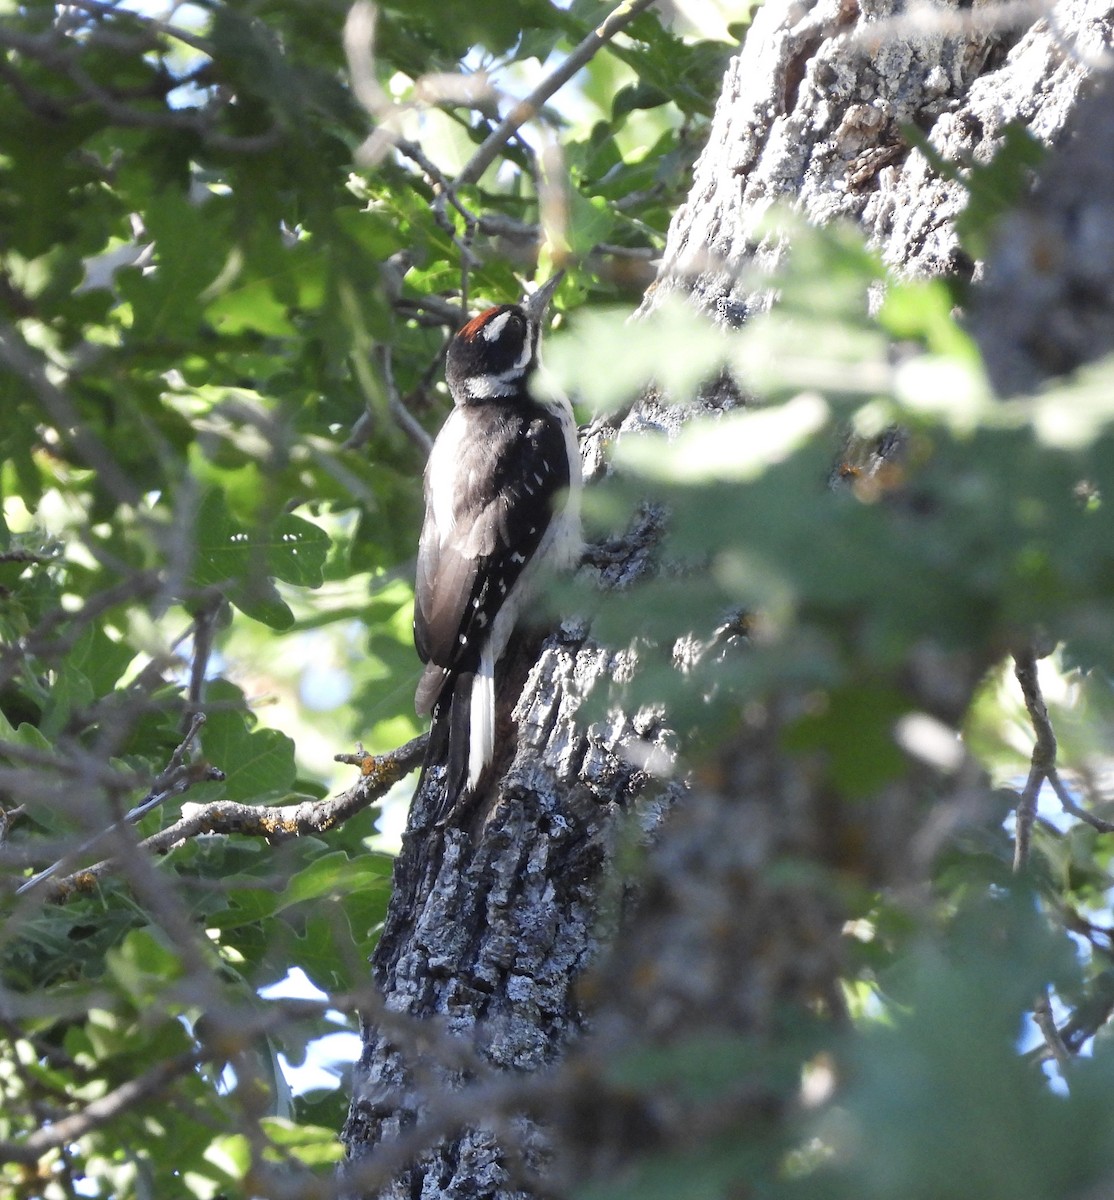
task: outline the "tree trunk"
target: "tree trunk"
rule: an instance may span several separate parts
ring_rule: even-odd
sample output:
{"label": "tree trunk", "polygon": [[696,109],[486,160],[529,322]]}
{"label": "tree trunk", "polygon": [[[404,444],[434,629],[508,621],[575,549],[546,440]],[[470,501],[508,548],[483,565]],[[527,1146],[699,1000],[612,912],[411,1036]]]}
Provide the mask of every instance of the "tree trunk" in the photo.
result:
{"label": "tree trunk", "polygon": [[1043,166],[1037,191],[1005,219],[985,280],[976,297],[973,325],[992,381],[1002,396],[1031,391],[1050,377],[1066,373],[1114,349],[1114,148],[1114,95],[1107,79],[1079,105],[1068,126],[1074,134]]}
{"label": "tree trunk", "polygon": [[[916,876],[931,841],[920,798],[925,780],[912,774],[886,791],[870,812],[848,812],[778,750],[779,713],[763,711],[724,748],[710,777],[683,797],[644,769],[650,753],[667,753],[666,729],[654,714],[616,712],[588,727],[577,716],[597,680],[622,673],[627,659],[570,623],[540,644],[518,646],[503,699],[507,753],[473,810],[445,828],[430,827],[431,797],[417,796],[396,871],[393,903],[372,963],[383,1010],[368,1014],[347,1129],[351,1194],[511,1198],[560,1191],[646,1151],[724,1128],[777,1120],[784,1099],[760,1082],[741,1076],[735,1103],[710,1111],[680,1108],[675,1098],[630,1104],[607,1081],[601,1065],[639,1037],[669,1045],[692,1032],[730,1030],[769,1039],[781,1012],[837,1011],[840,911],[822,887],[767,871],[779,859],[839,862],[873,880]],[[1111,42],[1111,15],[1098,0],[1068,0],[1052,22],[1010,9],[1018,27],[993,26],[994,9],[942,3],[907,16],[890,0],[823,0],[813,6],[769,0],[730,67],[689,199],[673,221],[659,278],[644,307],[680,291],[721,322],[735,325],[768,300],[756,272],[774,263],[781,247],[754,232],[772,201],[796,202],[811,220],[856,219],[893,264],[914,272],[978,276],[982,266],[963,257],[954,226],[967,193],[910,143],[915,127],[944,160],[965,163],[988,159],[1013,120],[1049,144],[1058,140],[1078,102],[1092,56]],[[608,546],[601,586],[627,587],[652,570],[663,514],[648,508],[632,530]],[[952,720],[964,708],[983,663],[949,663],[945,688],[930,664],[909,664],[919,705]],[[655,843],[635,907],[619,921],[612,866],[632,812]],[[649,397],[622,417],[593,428],[584,450],[594,464],[604,441],[649,427],[675,428],[684,414]],[[941,805],[967,808],[983,795],[965,772],[946,787]],[[711,404],[733,403],[735,389],[725,380]]]}
{"label": "tree trunk", "polygon": [[1048,145],[1059,140],[1089,74],[1087,65],[1110,45],[1110,12],[1103,0],[1075,0],[1055,8],[1055,18],[1002,26],[994,14],[1020,15],[1015,6],[945,4],[908,6],[887,0],[823,0],[814,6],[778,3],[760,9],[742,52],[728,67],[707,147],[696,168],[691,195],[672,223],[660,278],[648,303],[678,289],[719,320],[737,324],[767,298],[754,275],[775,265],[781,245],[755,232],[772,204],[793,202],[815,223],[853,218],[881,249],[888,263],[914,273],[971,276],[976,268],[960,250],[955,223],[968,195],[961,181],[944,177],[910,139],[917,130],[945,162],[961,166],[988,161],[999,147],[1005,127],[1017,122]]}

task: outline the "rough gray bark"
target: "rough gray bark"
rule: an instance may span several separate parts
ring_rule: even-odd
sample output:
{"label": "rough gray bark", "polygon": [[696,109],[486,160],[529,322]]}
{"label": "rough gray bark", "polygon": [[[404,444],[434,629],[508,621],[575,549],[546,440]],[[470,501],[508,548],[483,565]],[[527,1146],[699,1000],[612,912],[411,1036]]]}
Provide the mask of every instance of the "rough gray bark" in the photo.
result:
{"label": "rough gray bark", "polygon": [[[576,711],[598,679],[623,673],[625,656],[592,643],[581,628],[569,624],[538,645],[524,645],[504,669],[509,683],[499,701],[513,757],[500,763],[493,788],[446,828],[430,827],[438,803],[435,781],[416,796],[395,874],[395,894],[373,961],[375,979],[390,1010],[437,1022],[439,1031],[464,1039],[478,1054],[465,1067],[422,1064],[413,1050],[368,1022],[345,1138],[360,1170],[361,1188],[385,1196],[516,1196],[539,1175],[546,1155],[523,1121],[511,1122],[513,1149],[507,1145],[508,1120],[496,1107],[483,1128],[446,1129],[452,1136],[410,1169],[393,1178],[376,1160],[361,1162],[376,1146],[400,1140],[426,1119],[438,1130],[439,1094],[486,1075],[488,1070],[535,1071],[553,1062],[581,1029],[582,1017],[573,987],[596,952],[606,876],[620,816],[637,797],[664,790],[631,760],[630,745],[653,746],[663,732],[650,716],[618,713],[586,729],[575,726]],[[627,586],[648,569],[660,519],[649,512],[614,548],[613,561],[600,572],[610,586]]]}
{"label": "rough gray bark", "polygon": [[1114,92],[1107,81],[1079,107],[1067,129],[1078,133],[1042,165],[1035,194],[1004,220],[973,315],[973,327],[993,383],[1003,396],[1032,390],[1051,376],[1062,374],[1114,350]]}
{"label": "rough gray bark", "polygon": [[[728,1029],[769,1038],[778,1012],[834,1010],[840,915],[815,888],[769,876],[768,866],[786,856],[854,869],[869,879],[914,876],[945,825],[985,799],[964,770],[947,782],[929,825],[921,805],[925,778],[912,771],[866,812],[848,813],[777,752],[778,713],[762,713],[723,750],[714,782],[695,789],[660,823],[674,792],[644,770],[649,750],[666,750],[665,731],[652,715],[617,713],[587,728],[577,718],[584,698],[603,677],[622,673],[626,659],[570,625],[538,646],[520,646],[508,690],[508,752],[490,788],[467,817],[442,830],[430,827],[428,797],[417,796],[396,874],[396,894],[373,964],[389,1012],[414,1018],[413,1034],[369,1015],[347,1129],[351,1194],[474,1198],[550,1194],[722,1122],[776,1120],[787,1098],[754,1079],[740,1078],[736,1104],[709,1111],[682,1109],[670,1094],[632,1106],[602,1076],[601,1062],[646,1034],[667,1045],[687,1029]],[[945,158],[988,157],[1011,119],[1053,143],[1065,127],[1088,71],[1082,57],[1110,44],[1111,18],[1096,0],[1067,0],[1051,24],[1026,17],[1019,28],[949,33],[902,25],[898,3],[823,0],[812,6],[770,0],[732,63],[688,202],[672,224],[664,267],[648,307],[669,291],[682,291],[723,322],[738,323],[767,298],[754,274],[775,260],[780,247],[757,236],[755,225],[772,200],[797,201],[812,220],[859,220],[892,262],[913,271],[973,273],[958,248],[953,222],[964,201],[961,185],[940,177],[900,130],[916,124]],[[625,920],[606,964],[593,971],[615,922],[609,868],[630,811],[659,830],[636,911]],[[920,707],[951,720],[965,705],[982,663],[909,663],[909,686]],[[599,557],[601,586],[628,587],[652,569],[662,514],[651,510]],[[645,427],[675,429],[685,414],[648,398],[621,420],[594,430],[585,451],[594,463],[605,441]],[[933,8],[944,21],[971,16],[956,4]],[[713,403],[731,402],[727,382]]]}
{"label": "rough gray bark", "polygon": [[967,201],[962,182],[942,177],[925,155],[911,144],[905,126],[919,130],[944,161],[961,165],[988,161],[1000,145],[1004,127],[1018,121],[1043,142],[1055,144],[1078,100],[1092,61],[1110,46],[1110,13],[1105,0],[1081,0],[1056,6],[1053,17],[1032,20],[1035,11],[1015,6],[906,5],[896,0],[821,0],[815,5],[775,3],[759,11],[742,54],[730,63],[706,149],[696,167],[691,195],[672,223],[660,279],[648,302],[654,306],[670,291],[681,291],[717,318],[736,324],[768,300],[760,275],[775,265],[782,246],[759,231],[770,204],[792,202],[817,224],[840,218],[858,221],[891,264],[916,273],[970,275],[975,267],[960,250],[954,222]]}

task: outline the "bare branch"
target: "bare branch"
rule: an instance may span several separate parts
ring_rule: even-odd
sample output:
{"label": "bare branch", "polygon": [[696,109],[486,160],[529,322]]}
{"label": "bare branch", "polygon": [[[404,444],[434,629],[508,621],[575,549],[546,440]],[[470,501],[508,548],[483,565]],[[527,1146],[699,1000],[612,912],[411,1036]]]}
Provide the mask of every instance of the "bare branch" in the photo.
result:
{"label": "bare branch", "polygon": [[[207,1015],[208,1034],[204,1036],[205,1046],[158,1063],[151,1070],[65,1116],[53,1116],[38,1131],[21,1141],[0,1141],[0,1162],[33,1163],[45,1154],[90,1133],[163,1090],[176,1079],[203,1063],[226,1056],[232,1047],[246,1045],[258,1036],[270,1034],[294,1022],[320,1017],[331,1010],[369,1012],[404,1039],[417,1037],[416,1019],[407,1014],[388,1011],[379,992],[371,985],[358,991],[328,995],[323,1000],[283,998],[268,1002],[266,1009],[215,1009]],[[446,1033],[422,1026],[422,1041],[437,1052],[437,1061],[455,1065],[474,1074],[483,1071],[485,1064],[468,1045]],[[453,1109],[446,1113],[446,1120],[460,1123],[461,1115]],[[418,1149],[429,1131],[422,1129],[422,1141],[415,1144]],[[49,1115],[40,1104],[42,1118]],[[60,1092],[58,1100],[71,1099]],[[20,1030],[12,1036],[24,1036]]]}
{"label": "bare branch", "polygon": [[385,343],[378,350],[391,413],[402,430],[418,448],[424,456],[428,456],[432,448],[432,438],[407,409],[400,394],[393,372],[391,347]]}
{"label": "bare branch", "polygon": [[[421,764],[429,734],[423,734],[395,750],[382,755],[338,756],[338,760],[359,763],[362,777],[355,786],[332,798],[280,806],[252,805],[229,801],[216,801],[199,807],[173,824],[140,842],[137,848],[150,853],[163,854],[188,839],[207,834],[253,836],[276,840],[322,833],[344,822],[377,801],[399,780]],[[48,898],[59,903],[91,890],[119,865],[112,859],[107,859],[56,881],[50,887]]]}
{"label": "bare branch", "polygon": [[[464,311],[467,307],[467,281],[469,268],[480,264],[471,247],[471,242],[480,223],[480,218],[456,199],[452,186],[439,169],[416,143],[396,138],[393,144],[398,151],[419,166],[434,187],[437,198],[431,211],[438,226],[444,230],[459,251],[462,271],[461,306]],[[461,238],[445,210],[447,205],[451,205],[465,222],[465,236]]]}
{"label": "bare branch", "polygon": [[71,7],[83,10],[95,16],[103,18],[116,15],[122,12],[130,22],[136,23],[163,37],[180,42],[211,58],[215,55],[211,42],[197,34],[158,16],[131,9],[121,10],[115,3],[107,3],[102,0],[67,0]]}
{"label": "bare branch", "polygon": [[57,561],[60,556],[52,554],[44,554],[18,549],[11,549],[0,553],[0,563],[11,564],[15,563],[28,564],[48,564]]}
{"label": "bare branch", "polygon": [[[193,653],[190,668],[188,695],[189,704],[196,709],[201,704],[205,677],[213,646],[213,641],[217,619],[224,601],[220,594],[216,594],[194,617],[193,630]],[[195,722],[202,714],[198,713],[194,718]]]}
{"label": "bare branch", "polygon": [[480,227],[484,218],[474,213],[460,202],[452,193],[452,186],[450,182],[417,143],[399,138],[394,143],[394,147],[403,155],[411,159],[425,174],[440,196],[444,196],[452,206],[462,217],[470,230]]}
{"label": "bare branch", "polygon": [[1052,1012],[1049,994],[1046,989],[1039,997],[1033,1009],[1033,1018],[1044,1039],[1048,1049],[1058,1065],[1062,1075],[1065,1075],[1073,1058],[1058,1029]]}
{"label": "bare branch", "polygon": [[419,324],[446,327],[453,331],[462,323],[467,314],[462,306],[435,296],[424,296],[420,300],[400,297],[394,305],[398,311],[411,315]]}
{"label": "bare branch", "polygon": [[6,683],[19,671],[28,656],[42,655],[57,658],[66,654],[88,626],[113,607],[130,601],[148,598],[158,592],[159,578],[157,571],[134,571],[120,582],[86,599],[80,610],[72,613],[60,608],[46,614],[35,629],[18,641],[0,648],[0,682]]}
{"label": "bare branch", "polygon": [[524,99],[516,104],[508,115],[481,145],[457,177],[454,188],[477,182],[502,148],[525,122],[531,119],[548,99],[567,82],[609,41],[643,11],[649,8],[655,0],[623,0],[603,22],[577,45],[571,54]]}
{"label": "bare branch", "polygon": [[1016,817],[1013,868],[1015,872],[1023,870],[1028,863],[1030,854],[1032,830],[1035,821],[1038,796],[1045,777],[1042,771],[1032,766],[1016,807]]}
{"label": "bare branch", "polygon": [[135,824],[147,814],[170,798],[182,795],[197,782],[222,781],[225,777],[221,770],[204,763],[195,766],[185,762],[185,757],[205,722],[204,713],[195,713],[184,739],[174,751],[167,766],[156,779],[146,797],[119,820],[87,840],[52,865],[28,879],[16,890],[15,895],[21,895],[56,875],[62,867],[76,860],[127,824]]}
{"label": "bare branch", "polygon": [[147,1098],[160,1092],[173,1080],[192,1070],[203,1058],[196,1052],[190,1052],[159,1063],[146,1073],[119,1086],[98,1099],[92,1101],[79,1111],[41,1128],[21,1142],[0,1142],[0,1161],[33,1164],[46,1152],[66,1145],[101,1127]]}
{"label": "bare branch", "polygon": [[[104,88],[89,75],[81,64],[80,50],[71,45],[68,39],[48,34],[34,35],[0,25],[0,46],[32,58],[63,77],[79,91],[83,99],[98,106],[113,123],[125,127],[186,130],[195,133],[211,147],[231,153],[248,154],[265,152],[279,145],[283,130],[276,124],[258,135],[230,135],[218,131],[216,121],[231,97],[217,97],[204,107],[174,109],[163,106],[158,108],[140,107],[128,102],[129,96]],[[168,76],[164,84],[158,85],[148,98],[163,100],[166,94],[185,81]],[[41,101],[34,101],[36,107],[41,107]]]}

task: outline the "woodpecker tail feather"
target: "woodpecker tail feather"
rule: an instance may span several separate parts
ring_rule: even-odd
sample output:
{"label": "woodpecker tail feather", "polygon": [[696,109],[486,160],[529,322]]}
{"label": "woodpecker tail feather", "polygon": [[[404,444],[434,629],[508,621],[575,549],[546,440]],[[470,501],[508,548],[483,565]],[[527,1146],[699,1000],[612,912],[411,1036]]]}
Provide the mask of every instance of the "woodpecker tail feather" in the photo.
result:
{"label": "woodpecker tail feather", "polygon": [[471,715],[473,708],[473,688],[475,675],[462,672],[449,682],[433,706],[429,741],[415,796],[423,797],[430,771],[441,767],[442,773],[436,796],[424,801],[430,823],[443,824],[458,804],[473,787],[480,774],[477,769],[475,781],[471,776]]}
{"label": "woodpecker tail feather", "polygon": [[447,753],[445,783],[445,809],[442,814],[442,818],[471,784],[469,769],[471,713],[474,676],[470,673],[461,673],[454,679],[451,689],[449,724],[449,741]]}
{"label": "woodpecker tail feather", "polygon": [[495,704],[494,665],[491,646],[487,644],[482,652],[479,668],[472,680],[471,687],[470,720],[468,731],[468,787],[473,790],[477,788],[483,771],[493,758],[495,733]]}

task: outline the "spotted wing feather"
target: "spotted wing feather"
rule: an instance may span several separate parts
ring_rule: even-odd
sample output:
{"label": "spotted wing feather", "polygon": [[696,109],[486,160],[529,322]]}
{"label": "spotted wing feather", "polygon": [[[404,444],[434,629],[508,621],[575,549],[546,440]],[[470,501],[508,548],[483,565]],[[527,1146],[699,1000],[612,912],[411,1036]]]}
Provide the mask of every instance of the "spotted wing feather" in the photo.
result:
{"label": "spotted wing feather", "polygon": [[[528,401],[511,409],[504,405],[471,409],[451,448],[453,465],[469,464],[467,476],[460,468],[445,475],[444,460],[427,470],[427,512],[420,545],[416,589],[414,630],[416,648],[426,667],[415,699],[419,713],[431,712],[451,675],[477,671],[482,643],[494,617],[538,547],[553,516],[555,499],[570,484],[564,437],[559,421],[541,406]],[[446,538],[440,525],[451,505],[433,502],[432,489],[445,488],[451,500],[452,538]]]}

